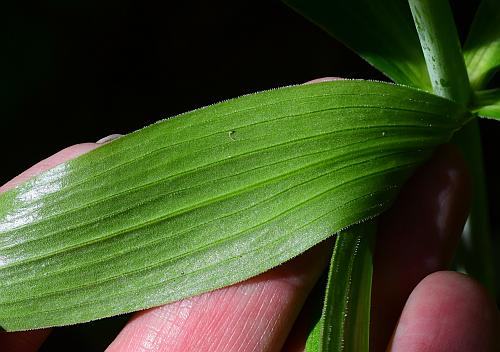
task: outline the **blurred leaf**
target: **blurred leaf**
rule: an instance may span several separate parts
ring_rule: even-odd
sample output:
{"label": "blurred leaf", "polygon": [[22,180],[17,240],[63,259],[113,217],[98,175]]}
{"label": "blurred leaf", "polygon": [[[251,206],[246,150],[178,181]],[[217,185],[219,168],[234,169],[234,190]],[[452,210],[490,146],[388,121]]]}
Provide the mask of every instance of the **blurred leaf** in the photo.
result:
{"label": "blurred leaf", "polygon": [[160,122],[105,145],[83,156],[60,165],[0,196],[0,326],[11,331],[77,323],[163,304],[235,283],[261,273],[294,257],[333,234],[353,224],[375,216],[387,208],[401,185],[418,164],[425,160],[436,146],[445,142],[472,116],[453,102],[410,88],[384,83],[360,81],[337,81],[272,90],[220,103]]}
{"label": "blurred leaf", "polygon": [[459,146],[472,177],[472,185],[473,193],[472,202],[468,219],[462,234],[462,238],[459,249],[459,263],[460,269],[464,271],[482,284],[489,290],[492,295],[496,294],[495,273],[493,263],[489,214],[488,205],[488,191],[486,187],[484,166],[482,158],[483,152],[478,119],[474,119],[454,135],[452,141]]}
{"label": "blurred leaf", "polygon": [[485,88],[489,81],[500,66],[500,1],[496,0],[483,0],[481,3],[473,22],[468,38],[464,47],[464,56],[467,67],[471,85],[476,90]]}
{"label": "blurred leaf", "polygon": [[475,107],[473,111],[479,114],[481,117],[497,119],[500,119],[500,89],[492,89],[490,90],[480,91],[476,92],[475,97]]}
{"label": "blurred leaf", "polygon": [[[436,94],[455,101],[463,105],[470,106],[473,96],[454,21],[448,0],[409,0],[409,2],[423,48],[434,90]],[[461,246],[465,254],[463,263],[468,273],[494,292],[494,279],[491,254],[488,214],[480,137],[476,118],[455,135],[452,141],[458,145],[472,174],[472,186],[474,193],[468,220],[469,227],[463,232]]]}
{"label": "blurred leaf", "polygon": [[412,86],[431,91],[431,86],[424,58],[413,22],[407,0],[383,0],[379,1],[363,0],[283,0],[284,2],[356,52],[371,64],[384,73],[395,82]]}

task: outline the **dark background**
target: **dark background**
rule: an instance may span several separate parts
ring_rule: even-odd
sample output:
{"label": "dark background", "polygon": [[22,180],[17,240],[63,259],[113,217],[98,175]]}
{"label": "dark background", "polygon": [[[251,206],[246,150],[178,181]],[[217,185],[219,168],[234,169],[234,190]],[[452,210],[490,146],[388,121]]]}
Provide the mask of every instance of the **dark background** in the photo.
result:
{"label": "dark background", "polygon": [[[0,185],[34,163],[71,144],[96,140],[113,133],[127,133],[166,117],[225,99],[260,90],[298,83],[324,76],[386,80],[383,76],[354,54],[278,1],[263,0],[158,2],[123,0],[98,1],[94,0],[47,0],[29,4],[17,0],[3,9],[0,64],[0,87],[2,128]],[[483,136],[494,232],[498,234],[499,190],[495,153],[499,147],[500,124],[490,121],[481,121],[481,131]],[[83,351],[100,350],[107,342],[85,337],[86,332],[98,330],[106,334],[112,322],[103,321],[60,330],[59,338],[65,330]],[[463,38],[479,1],[455,1],[453,9]],[[46,343],[45,350],[56,350],[56,335]]]}
{"label": "dark background", "polygon": [[35,162],[71,144],[96,140],[112,133],[127,133],[165,117],[250,92],[297,83],[327,75],[381,79],[385,78],[355,55],[277,1],[195,1],[155,3],[128,0],[116,1],[66,1],[40,1],[37,5],[13,8],[9,13],[6,36],[6,59],[2,81],[5,98],[7,129],[16,136],[16,142],[10,147],[1,177],[5,181]]}

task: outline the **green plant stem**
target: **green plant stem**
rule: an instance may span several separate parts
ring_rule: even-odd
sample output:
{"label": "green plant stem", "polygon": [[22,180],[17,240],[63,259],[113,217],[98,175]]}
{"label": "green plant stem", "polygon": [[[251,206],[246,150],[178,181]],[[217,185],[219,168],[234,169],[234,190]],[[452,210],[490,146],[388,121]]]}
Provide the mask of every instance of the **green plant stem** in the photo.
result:
{"label": "green plant stem", "polygon": [[[464,60],[449,3],[445,0],[409,0],[410,6],[426,61],[433,89],[436,94],[465,105],[469,104],[472,94]],[[481,148],[481,144],[477,121],[472,121],[459,132],[453,140],[462,151],[473,178],[474,197],[466,231],[462,237],[461,247],[464,254],[462,260],[465,271],[473,276],[494,292],[494,278],[490,244],[490,237],[488,215]]]}
{"label": "green plant stem", "polygon": [[487,202],[487,195],[484,180],[484,169],[482,157],[482,146],[479,131],[478,120],[474,119],[454,136],[453,142],[457,144],[461,149],[465,160],[472,175],[473,185],[473,198],[468,223],[463,233],[458,256],[457,264],[463,268],[465,272],[476,278],[480,282],[493,294],[495,294],[495,283],[494,262],[492,257],[489,220]]}
{"label": "green plant stem", "polygon": [[449,4],[447,0],[409,0],[411,10],[420,40],[432,86],[435,94],[455,101],[462,104],[467,105],[471,94],[470,86],[458,36]]}

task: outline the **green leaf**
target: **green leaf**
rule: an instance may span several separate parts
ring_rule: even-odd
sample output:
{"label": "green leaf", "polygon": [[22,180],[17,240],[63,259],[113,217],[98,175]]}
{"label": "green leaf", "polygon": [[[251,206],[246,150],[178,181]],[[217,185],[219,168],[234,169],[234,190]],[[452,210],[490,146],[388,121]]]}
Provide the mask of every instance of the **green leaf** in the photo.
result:
{"label": "green leaf", "polygon": [[500,103],[497,103],[497,104],[486,106],[482,108],[477,111],[478,113],[481,117],[493,119],[500,120]]}
{"label": "green leaf", "polygon": [[482,117],[496,119],[500,119],[500,89],[490,89],[492,90],[479,91],[475,93],[475,108],[472,110],[477,113]]}
{"label": "green leaf", "polygon": [[483,0],[481,3],[473,22],[468,38],[464,47],[464,56],[467,67],[471,85],[475,90],[484,89],[489,81],[500,66],[500,1],[496,0]]}
{"label": "green leaf", "polygon": [[60,165],[7,192],[0,195],[0,326],[10,331],[77,323],[163,304],[241,281],[282,263],[350,225],[375,216],[387,208],[399,188],[416,166],[428,157],[435,146],[448,140],[472,116],[452,101],[409,88],[385,83],[358,81],[337,81],[273,90],[220,103],[160,122],[114,141],[78,158]]}
{"label": "green leaf", "polygon": [[412,86],[431,91],[431,86],[424,58],[408,5],[407,0],[381,0],[377,1],[367,0],[283,0],[284,2],[356,52],[371,64],[384,73],[395,82]]}
{"label": "green leaf", "polygon": [[471,94],[470,86],[458,36],[448,0],[409,0],[409,3],[425,58],[429,75],[434,93],[438,95],[458,102],[467,105],[469,101]]}
{"label": "green leaf", "polygon": [[369,351],[370,312],[371,302],[371,288],[373,268],[373,253],[375,234],[377,226],[374,220],[350,227],[337,237],[330,265],[328,280],[322,316],[319,322],[314,328],[312,333],[308,338],[306,348],[307,352],[338,351]]}

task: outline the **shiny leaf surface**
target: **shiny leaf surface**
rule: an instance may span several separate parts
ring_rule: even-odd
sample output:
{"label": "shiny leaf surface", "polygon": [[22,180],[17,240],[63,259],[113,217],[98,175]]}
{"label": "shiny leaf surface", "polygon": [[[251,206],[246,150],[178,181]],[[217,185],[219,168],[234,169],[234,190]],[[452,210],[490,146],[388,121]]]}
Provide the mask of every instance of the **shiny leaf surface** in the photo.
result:
{"label": "shiny leaf surface", "polygon": [[77,323],[154,306],[222,287],[254,276],[298,255],[319,242],[351,225],[375,216],[387,208],[400,186],[418,164],[427,158],[435,146],[449,140],[452,134],[471,118],[470,114],[451,101],[406,87],[376,82],[356,81],[337,81],[272,90],[227,101],[162,121],[114,141],[78,158],[60,165],[7,192],[0,195],[0,326],[7,330],[20,330]]}

